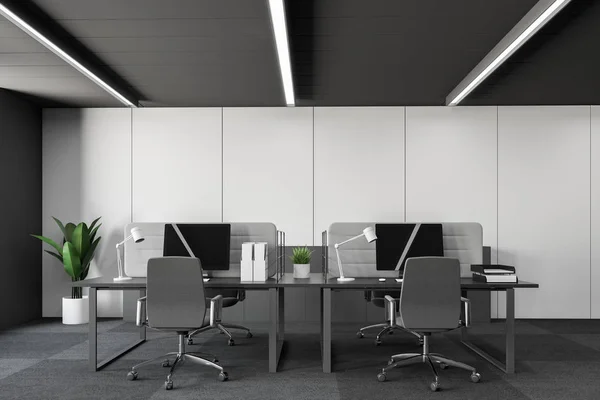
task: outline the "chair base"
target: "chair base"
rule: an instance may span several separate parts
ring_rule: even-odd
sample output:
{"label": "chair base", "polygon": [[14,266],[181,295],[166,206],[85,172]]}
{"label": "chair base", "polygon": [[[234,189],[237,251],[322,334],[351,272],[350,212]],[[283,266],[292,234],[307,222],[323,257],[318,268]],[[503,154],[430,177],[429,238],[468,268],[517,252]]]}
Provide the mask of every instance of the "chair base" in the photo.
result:
{"label": "chair base", "polygon": [[218,322],[213,326],[207,326],[196,330],[191,332],[187,336],[187,345],[193,345],[193,336],[194,336],[200,333],[208,331],[213,329],[217,329],[228,337],[228,345],[231,346],[235,345],[235,340],[234,342],[233,336],[228,329],[233,329],[244,330],[247,332],[246,335],[247,338],[252,338],[253,336],[249,328],[240,325]]}
{"label": "chair base", "polygon": [[[173,387],[172,377],[176,369],[188,361],[195,364],[212,367],[213,368],[219,370],[218,380],[223,381],[228,380],[228,374],[224,370],[222,366],[218,365],[218,361],[214,355],[196,352],[186,352],[185,347],[185,343],[186,333],[178,333],[179,339],[179,352],[171,352],[164,355],[147,360],[132,367],[127,376],[128,380],[136,380],[138,376],[137,370],[141,367],[155,362],[156,360],[163,359],[162,367],[170,367],[170,371],[165,382],[165,389],[170,391]],[[175,360],[171,363],[170,358],[174,357],[175,355]]]}
{"label": "chair base", "polygon": [[471,372],[471,381],[475,383],[480,382],[481,376],[474,367],[457,361],[452,360],[438,353],[429,353],[429,334],[423,336],[424,341],[422,353],[406,353],[393,355],[388,363],[388,366],[383,368],[381,372],[377,375],[377,379],[381,382],[386,380],[388,371],[395,368],[420,363],[428,363],[434,375],[434,380],[430,385],[431,391],[436,391],[440,389],[439,377],[434,365],[437,363],[441,369],[445,369],[449,367],[454,367],[466,370]]}
{"label": "chair base", "polygon": [[386,334],[391,334],[397,330],[408,333],[412,334],[418,338],[418,344],[422,346],[423,342],[422,335],[415,332],[410,331],[398,325],[393,326],[388,322],[376,324],[364,327],[360,329],[356,334],[358,338],[363,338],[365,335],[365,331],[373,329],[380,329],[379,333],[378,333],[374,342],[376,346],[382,345],[382,336]]}

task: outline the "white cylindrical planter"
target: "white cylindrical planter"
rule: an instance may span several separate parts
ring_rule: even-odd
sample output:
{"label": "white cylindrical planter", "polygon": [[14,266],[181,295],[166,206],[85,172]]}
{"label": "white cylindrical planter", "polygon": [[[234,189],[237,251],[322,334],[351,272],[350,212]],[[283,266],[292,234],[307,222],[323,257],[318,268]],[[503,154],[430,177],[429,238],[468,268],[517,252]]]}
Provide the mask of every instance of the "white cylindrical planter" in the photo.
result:
{"label": "white cylindrical planter", "polygon": [[296,278],[300,279],[309,278],[310,272],[310,264],[293,264],[294,267],[293,272],[293,277]]}
{"label": "white cylindrical planter", "polygon": [[62,323],[64,324],[71,325],[84,324],[89,322],[89,300],[88,296],[84,296],[79,299],[73,299],[70,297],[63,297],[62,302]]}

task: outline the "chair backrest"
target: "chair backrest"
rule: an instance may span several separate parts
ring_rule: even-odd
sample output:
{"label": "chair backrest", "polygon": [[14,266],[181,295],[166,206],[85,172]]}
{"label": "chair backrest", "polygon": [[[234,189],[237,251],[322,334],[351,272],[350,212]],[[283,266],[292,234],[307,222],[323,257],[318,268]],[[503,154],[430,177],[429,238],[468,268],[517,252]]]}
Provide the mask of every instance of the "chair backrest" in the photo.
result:
{"label": "chair backrest", "polygon": [[149,259],[147,269],[147,315],[149,325],[154,328],[165,329],[200,328],[203,324],[206,311],[206,304],[201,265],[199,258],[183,257],[159,257]]}
{"label": "chair backrest", "polygon": [[453,329],[458,328],[461,310],[460,263],[458,259],[441,257],[417,257],[407,259],[403,280],[399,306],[403,324],[406,328],[419,331],[446,329]]}

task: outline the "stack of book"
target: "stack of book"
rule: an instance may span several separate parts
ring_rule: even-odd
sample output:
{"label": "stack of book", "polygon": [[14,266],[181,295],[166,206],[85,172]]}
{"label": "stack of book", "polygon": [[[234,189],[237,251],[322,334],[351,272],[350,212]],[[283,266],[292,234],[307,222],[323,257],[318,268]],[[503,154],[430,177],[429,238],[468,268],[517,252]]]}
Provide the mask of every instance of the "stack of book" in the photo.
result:
{"label": "stack of book", "polygon": [[490,265],[472,264],[471,269],[473,276],[473,280],[488,283],[517,283],[518,279],[516,275],[515,267],[506,265]]}

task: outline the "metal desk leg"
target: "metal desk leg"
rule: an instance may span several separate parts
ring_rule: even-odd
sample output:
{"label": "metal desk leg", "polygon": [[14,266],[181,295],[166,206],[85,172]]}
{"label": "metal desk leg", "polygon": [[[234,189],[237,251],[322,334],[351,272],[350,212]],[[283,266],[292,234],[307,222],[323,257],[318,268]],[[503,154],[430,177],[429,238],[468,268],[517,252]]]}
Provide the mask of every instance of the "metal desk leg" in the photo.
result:
{"label": "metal desk leg", "polygon": [[[269,291],[270,316],[269,333],[269,372],[276,373],[283,346],[283,331],[282,326],[284,322],[282,316],[284,311],[283,306],[283,289],[279,288],[270,288]],[[279,334],[281,331],[281,337]]]}
{"label": "metal desk leg", "polygon": [[284,289],[283,287],[278,289],[278,322],[279,320],[278,329],[278,340],[284,341],[285,337],[285,306],[284,308],[285,302]]}
{"label": "metal desk leg", "polygon": [[[138,346],[146,340],[146,330],[144,325],[140,329],[140,339],[129,345],[125,348],[114,353],[104,360],[98,363],[97,350],[98,335],[97,328],[97,288],[90,287],[89,292],[89,363],[91,371],[97,371],[102,369],[109,364],[120,357]],[[146,291],[145,289],[140,289],[140,294],[145,295]]]}
{"label": "metal desk leg", "polygon": [[322,345],[323,373],[331,373],[332,371],[331,337],[331,289],[325,287],[322,291]]}
{"label": "metal desk leg", "polygon": [[[143,323],[140,327],[140,339],[141,341],[145,341],[146,339],[146,325],[143,325]],[[139,297],[141,298],[145,296],[146,296],[146,289],[140,289],[139,293]]]}
{"label": "metal desk leg", "polygon": [[97,289],[93,287],[89,287],[89,331],[88,335],[89,347],[89,366],[92,371],[97,371]]}
{"label": "metal desk leg", "polygon": [[476,345],[469,341],[467,328],[463,327],[461,329],[461,342],[468,348],[507,374],[515,374],[515,321],[514,317],[515,313],[514,288],[508,288],[506,291],[506,316],[505,337],[506,341],[505,358],[505,363],[503,363],[487,353]]}
{"label": "metal desk leg", "polygon": [[514,288],[506,289],[506,372],[508,374],[513,374],[515,371],[515,309]]}

